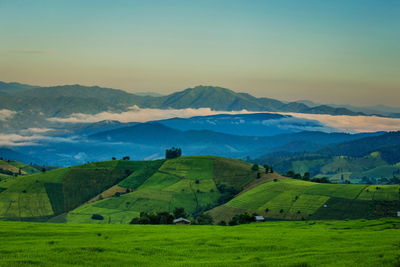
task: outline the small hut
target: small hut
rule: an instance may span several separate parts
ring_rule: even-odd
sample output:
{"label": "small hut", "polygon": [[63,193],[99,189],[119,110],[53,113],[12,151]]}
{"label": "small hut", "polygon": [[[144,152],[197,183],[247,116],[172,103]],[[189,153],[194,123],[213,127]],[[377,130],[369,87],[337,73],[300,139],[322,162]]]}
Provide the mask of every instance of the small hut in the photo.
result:
{"label": "small hut", "polygon": [[254,216],[255,223],[256,222],[264,222],[265,220],[266,219],[262,216]]}
{"label": "small hut", "polygon": [[181,217],[182,218],[180,218],[173,220],[173,223],[176,225],[186,225],[191,224],[191,221]]}

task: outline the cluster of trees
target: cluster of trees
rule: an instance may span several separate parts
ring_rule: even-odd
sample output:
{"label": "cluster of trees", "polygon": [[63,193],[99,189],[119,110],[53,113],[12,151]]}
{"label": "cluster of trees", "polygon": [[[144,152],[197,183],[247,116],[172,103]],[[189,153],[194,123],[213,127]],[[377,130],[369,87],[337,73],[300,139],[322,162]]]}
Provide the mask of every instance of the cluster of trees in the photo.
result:
{"label": "cluster of trees", "polygon": [[[123,159],[121,160],[128,160],[129,161],[130,160],[130,156],[125,156],[121,158]],[[117,160],[117,158],[116,157],[112,157],[112,160]]]}
{"label": "cluster of trees", "polygon": [[326,177],[320,178],[311,178],[310,173],[308,172],[306,172],[302,175],[298,173],[294,173],[294,172],[290,170],[290,172],[289,170],[285,176],[288,177],[295,179],[297,179],[301,180],[314,182],[319,183],[331,183],[331,181],[327,178]]}
{"label": "cluster of trees", "polygon": [[[141,212],[139,218],[133,218],[130,224],[150,224],[154,225],[159,224],[173,224],[173,220],[179,218],[187,218],[188,214],[185,212],[184,208],[178,208],[175,208],[172,214],[165,211],[154,213]],[[201,213],[195,218],[190,219],[193,224],[204,225],[213,224],[213,220],[211,216],[207,214]]]}
{"label": "cluster of trees", "polygon": [[180,157],[182,154],[182,150],[179,148],[171,147],[173,148],[168,149],[165,151],[165,155],[166,159],[171,159]]}
{"label": "cluster of trees", "polygon": [[273,167],[268,165],[263,165],[264,169],[265,169],[265,173],[274,173]]}
{"label": "cluster of trees", "polygon": [[[228,223],[229,226],[232,226],[242,224],[246,224],[250,223],[255,222],[255,216],[259,216],[256,213],[250,214],[246,212],[244,213],[235,215]],[[222,221],[218,224],[221,225],[225,225],[227,224],[223,221]]]}
{"label": "cluster of trees", "polygon": [[[257,179],[261,178],[261,173],[259,172],[260,168],[258,164],[253,164],[251,168],[252,171],[257,171]],[[266,174],[271,173],[273,173],[274,172],[272,167],[271,167],[267,165],[263,165]]]}

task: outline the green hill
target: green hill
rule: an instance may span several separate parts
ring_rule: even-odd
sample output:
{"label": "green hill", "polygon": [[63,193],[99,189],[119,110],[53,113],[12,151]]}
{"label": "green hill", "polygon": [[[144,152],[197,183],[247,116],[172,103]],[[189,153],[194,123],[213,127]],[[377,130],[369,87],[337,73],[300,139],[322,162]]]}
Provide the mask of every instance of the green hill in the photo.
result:
{"label": "green hill", "polygon": [[[374,186],[370,185],[321,184],[285,178],[276,173],[266,174],[262,167],[257,171],[252,170],[252,165],[238,160],[209,156],[189,156],[169,160],[139,161],[116,160],[90,163],[82,165],[15,177],[4,175],[0,176],[0,219],[44,221],[76,223],[103,223],[126,224],[143,212],[173,211],[176,207],[183,207],[189,216],[195,217],[202,212],[208,212],[215,218],[215,222],[222,220],[229,220],[234,215],[245,212],[257,213],[272,219],[297,220],[304,219],[331,219],[391,217],[400,208],[399,185]],[[91,219],[94,213],[103,216],[101,220]]]}
{"label": "green hill", "polygon": [[256,213],[272,219],[294,220],[309,219],[348,219],[367,218],[394,217],[400,208],[400,185],[386,185],[382,186],[370,185],[321,184],[299,180],[285,178],[266,182],[252,188],[240,194],[228,202],[208,212],[218,221],[223,220],[228,221],[235,215],[245,212],[252,213]]}
{"label": "green hill", "polygon": [[3,190],[0,194],[0,219],[7,219],[32,220],[44,220],[75,208],[112,186],[137,172],[142,171],[148,164],[148,162],[122,161],[109,161],[107,162],[97,162],[73,167],[63,168],[36,174],[20,176],[12,179],[7,179],[0,182],[0,186]]}
{"label": "green hill", "polygon": [[[190,215],[194,215],[223,203],[225,199],[232,197],[246,186],[256,179],[257,172],[251,171],[251,165],[237,160],[206,156],[191,156],[165,161],[158,170],[150,176],[143,176],[129,177],[119,184],[122,186],[137,190],[120,196],[100,200],[80,207],[70,212],[62,218],[65,222],[80,223],[129,223],[132,218],[138,216],[140,212],[172,211],[177,207],[183,207]],[[106,219],[96,221],[91,219],[92,214],[100,214]]]}
{"label": "green hill", "polygon": [[12,160],[7,160],[1,159],[0,162],[0,174],[14,175],[14,174],[18,175],[22,174],[22,175],[38,173],[42,170],[42,167],[37,165],[31,165],[23,163],[18,161]]}
{"label": "green hill", "polygon": [[48,220],[68,222],[98,222],[91,219],[92,214],[100,214],[107,218],[102,223],[126,223],[143,211],[171,211],[176,207],[184,207],[187,212],[192,215],[219,205],[239,192],[247,185],[256,179],[257,172],[251,170],[251,165],[240,161],[217,157],[201,156],[191,156],[171,160],[145,161],[114,161],[98,162],[77,166],[59,169],[31,175],[20,176],[12,179],[5,179],[0,182],[0,218],[4,219],[33,220]]}

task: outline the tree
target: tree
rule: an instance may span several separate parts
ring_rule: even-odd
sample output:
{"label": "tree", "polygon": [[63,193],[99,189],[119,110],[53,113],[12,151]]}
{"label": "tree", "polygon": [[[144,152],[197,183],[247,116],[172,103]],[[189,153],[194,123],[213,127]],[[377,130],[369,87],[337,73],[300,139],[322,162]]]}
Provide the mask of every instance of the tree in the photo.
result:
{"label": "tree", "polygon": [[303,175],[303,180],[308,181],[310,180],[310,173],[309,172],[305,172]]}
{"label": "tree", "polygon": [[182,150],[179,148],[172,147],[171,149],[167,149],[165,152],[165,155],[166,159],[171,159],[180,157],[182,154]]}
{"label": "tree", "polygon": [[205,214],[203,213],[199,215],[196,220],[196,223],[200,225],[209,225],[213,224],[213,219],[209,214]]}
{"label": "tree", "polygon": [[43,167],[41,170],[43,174],[44,173],[46,172],[46,168]]}
{"label": "tree", "polygon": [[225,226],[228,224],[223,220],[222,220],[217,224],[221,226]]}
{"label": "tree", "polygon": [[294,177],[295,173],[291,170],[289,170],[286,175],[288,177]]}
{"label": "tree", "polygon": [[273,167],[271,165],[270,169],[270,173],[274,173]]}
{"label": "tree", "polygon": [[270,167],[267,165],[263,165],[264,169],[265,169],[265,173],[269,173]]}
{"label": "tree", "polygon": [[129,156],[125,156],[121,159],[126,160],[128,160],[129,162],[130,158]]}
{"label": "tree", "polygon": [[258,172],[257,175],[257,179],[261,178],[261,173]]}
{"label": "tree", "polygon": [[173,212],[174,217],[177,218],[185,218],[187,215],[183,207],[176,207]]}
{"label": "tree", "polygon": [[251,168],[252,171],[258,171],[259,169],[259,165],[257,164],[253,164]]}
{"label": "tree", "polygon": [[294,174],[293,178],[296,179],[301,179],[302,178],[300,174],[296,173],[297,174]]}
{"label": "tree", "polygon": [[112,157],[112,160],[116,160],[116,157]]}
{"label": "tree", "polygon": [[104,217],[102,215],[98,214],[93,214],[91,217],[91,219],[96,220],[104,220]]}

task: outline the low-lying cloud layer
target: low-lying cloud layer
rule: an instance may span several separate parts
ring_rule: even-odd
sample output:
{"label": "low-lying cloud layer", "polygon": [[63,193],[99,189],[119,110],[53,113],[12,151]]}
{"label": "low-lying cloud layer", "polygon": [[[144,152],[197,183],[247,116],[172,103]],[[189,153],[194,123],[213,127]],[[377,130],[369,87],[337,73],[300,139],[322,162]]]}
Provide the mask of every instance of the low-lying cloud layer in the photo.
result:
{"label": "low-lying cloud layer", "polygon": [[390,118],[374,116],[353,116],[339,115],[337,116],[321,114],[313,114],[291,113],[283,113],[294,117],[314,120],[319,121],[326,126],[331,127],[344,132],[349,132],[353,133],[362,132],[392,131],[400,131],[400,119],[396,118]]}
{"label": "low-lying cloud layer", "polygon": [[[187,118],[195,116],[205,116],[221,114],[240,114],[263,113],[261,112],[251,112],[246,110],[238,111],[215,111],[208,108],[190,109],[150,109],[146,108],[142,109],[136,106],[125,112],[119,113],[103,112],[96,114],[90,114],[76,113],[67,118],[50,118],[49,121],[69,123],[84,123],[97,122],[105,120],[114,120],[122,122],[144,122],[172,118],[176,117],[183,118]],[[318,121],[327,128],[321,130],[328,131],[339,131],[355,133],[358,132],[395,131],[400,130],[400,119],[396,118],[389,118],[373,116],[350,116],[342,115],[338,116],[318,114],[288,113],[274,112],[278,114],[289,115],[297,118]],[[306,130],[313,130],[311,129],[303,129]],[[268,123],[272,123],[270,120]]]}
{"label": "low-lying cloud layer", "polygon": [[67,118],[49,118],[48,120],[56,122],[79,123],[84,123],[97,122],[105,120],[114,120],[122,122],[144,122],[165,119],[177,117],[182,118],[187,118],[195,116],[205,116],[221,114],[249,114],[255,112],[250,112],[246,110],[238,111],[215,111],[208,108],[204,108],[194,109],[190,108],[186,109],[158,109],[138,108],[136,105],[129,110],[125,112],[119,113],[103,112],[95,114],[90,114],[76,113]]}
{"label": "low-lying cloud layer", "polygon": [[17,112],[11,110],[5,109],[0,109],[0,121],[4,121],[11,118],[15,115],[16,115]]}
{"label": "low-lying cloud layer", "polygon": [[0,132],[0,147],[24,146],[26,146],[36,145],[40,142],[54,142],[73,143],[77,142],[74,137],[70,138],[56,137],[47,136],[36,134],[29,135],[13,134],[1,134]]}

